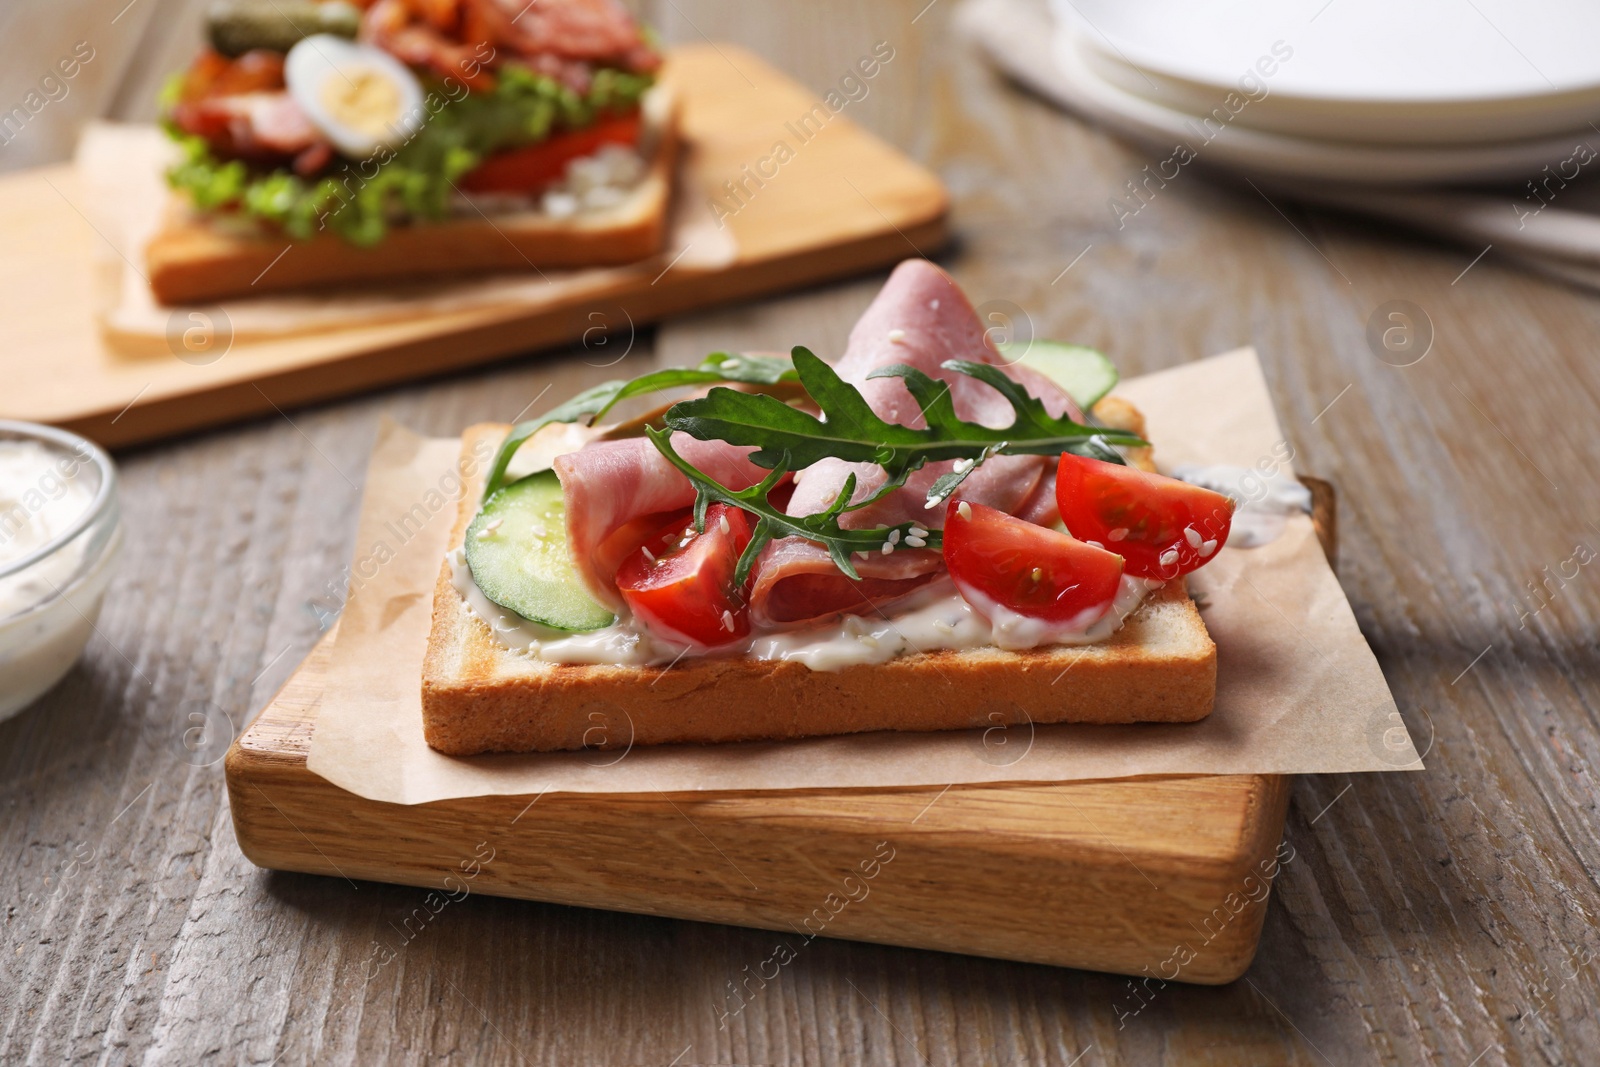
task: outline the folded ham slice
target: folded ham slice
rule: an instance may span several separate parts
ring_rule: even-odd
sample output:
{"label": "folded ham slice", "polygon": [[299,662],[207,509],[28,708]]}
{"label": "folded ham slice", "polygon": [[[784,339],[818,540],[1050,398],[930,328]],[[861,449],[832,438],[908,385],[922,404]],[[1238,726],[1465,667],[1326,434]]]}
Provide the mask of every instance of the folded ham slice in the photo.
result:
{"label": "folded ham slice", "polygon": [[[899,378],[867,378],[873,370],[904,363],[949,384],[955,412],[963,419],[995,427],[1011,425],[1015,415],[1008,401],[988,385],[940,366],[949,359],[997,364],[1044,403],[1053,416],[1083,417],[1067,394],[1047,378],[1023,367],[1005,365],[968,298],[944,271],[923,259],[901,263],[851,332],[845,353],[835,367],[841,378],[857,387],[873,410],[886,421],[914,427],[923,425],[919,406]],[[859,611],[901,597],[934,578],[942,568],[942,557],[934,551],[907,549],[873,553],[855,563],[863,581],[855,582],[840,572],[823,547],[795,538],[771,543],[757,563],[751,601],[756,621],[765,627],[792,625],[843,611]],[[1013,514],[1038,503],[1049,462],[1043,457],[1005,456],[988,460],[963,482],[959,496]],[[929,464],[911,476],[906,485],[866,508],[845,514],[840,524],[848,528],[887,526],[915,520],[930,529],[943,527],[946,503],[927,507],[927,494],[936,478],[952,469],[952,461]],[[849,473],[858,477],[854,500],[862,500],[884,484],[885,473],[876,465],[824,460],[798,473],[787,513],[811,514],[826,508],[841,492]]]}
{"label": "folded ham slice", "polygon": [[[644,437],[592,443],[581,450],[556,457],[552,465],[563,487],[568,537],[574,561],[594,597],[616,610],[623,606],[614,579],[622,560],[654,530],[637,528],[640,519],[692,506],[695,496],[693,485]],[[746,459],[751,449],[716,441],[700,441],[678,432],[672,438],[673,447],[688,462],[722,484],[736,491],[756,484],[769,473]]]}

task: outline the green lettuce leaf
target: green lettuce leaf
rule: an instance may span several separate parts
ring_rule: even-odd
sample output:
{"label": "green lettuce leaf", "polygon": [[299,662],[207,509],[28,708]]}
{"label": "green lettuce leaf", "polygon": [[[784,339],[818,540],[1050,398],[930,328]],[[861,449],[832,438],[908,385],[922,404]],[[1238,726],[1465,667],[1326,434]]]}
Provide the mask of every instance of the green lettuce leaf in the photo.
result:
{"label": "green lettuce leaf", "polygon": [[[654,81],[651,77],[607,68],[596,71],[589,93],[581,96],[552,79],[516,66],[501,67],[493,91],[450,95],[441,84],[428,85],[430,118],[410,140],[389,155],[362,162],[344,161],[323,177],[305,179],[284,168],[264,173],[240,161],[219,159],[204,138],[185,133],[169,121],[164,127],[181,148],[183,158],[167,172],[170,186],[189,195],[200,210],[233,212],[305,241],[324,228],[361,247],[377,244],[396,221],[439,220],[448,217],[456,182],[492,153],[542,141],[558,131],[584,128],[603,115],[631,110]],[[168,107],[177,98],[170,84],[161,98]]]}

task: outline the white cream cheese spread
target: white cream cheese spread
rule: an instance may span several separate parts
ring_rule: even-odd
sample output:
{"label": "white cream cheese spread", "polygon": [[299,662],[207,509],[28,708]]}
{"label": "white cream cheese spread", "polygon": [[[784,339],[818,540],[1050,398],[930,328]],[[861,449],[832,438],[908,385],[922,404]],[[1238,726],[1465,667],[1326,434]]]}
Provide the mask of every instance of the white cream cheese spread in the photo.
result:
{"label": "white cream cheese spread", "polygon": [[[874,615],[842,615],[806,628],[754,634],[748,641],[718,648],[714,655],[801,663],[815,671],[835,671],[854,666],[884,663],[905,654],[993,647],[1018,650],[1050,645],[1094,644],[1112,634],[1162,582],[1124,575],[1110,612],[1065,626],[1017,615],[995,604],[985,605],[995,622],[976,611],[957,591],[948,577],[939,578]],[[503,645],[533,658],[556,663],[640,666],[669,664],[686,655],[685,646],[657,638],[625,616],[611,626],[587,633],[570,634],[533,623],[491,602],[476,585],[460,548],[449,554],[452,583],[474,614],[485,622]]]}
{"label": "white cream cheese spread", "polygon": [[1272,542],[1282,535],[1288,516],[1298,512],[1310,513],[1312,506],[1310,490],[1287,474],[1282,466],[1274,466],[1270,471],[1227,465],[1181,465],[1172,472],[1174,477],[1230,497],[1236,504],[1227,546],[1235,548],[1254,548]]}

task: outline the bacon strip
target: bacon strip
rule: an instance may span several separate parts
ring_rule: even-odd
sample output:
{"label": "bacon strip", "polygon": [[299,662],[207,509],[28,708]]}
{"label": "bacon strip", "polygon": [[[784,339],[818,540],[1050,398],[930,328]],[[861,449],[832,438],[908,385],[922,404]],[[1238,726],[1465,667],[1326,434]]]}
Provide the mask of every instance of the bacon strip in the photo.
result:
{"label": "bacon strip", "polygon": [[[922,426],[921,409],[899,378],[867,378],[871,371],[897,363],[910,365],[949,385],[954,409],[961,418],[994,427],[1010,426],[1015,413],[999,392],[973,378],[940,368],[944,361],[954,358],[1005,366],[970,302],[947,273],[923,259],[901,263],[851,332],[846,352],[835,368],[843,379],[858,387],[873,410],[885,420],[907,426]],[[875,552],[855,564],[863,580],[855,583],[837,569],[822,546],[789,538],[769,545],[757,563],[751,601],[756,621],[765,626],[792,625],[839,612],[877,606],[912,592],[942,570],[942,556],[932,551],[899,548],[887,555]],[[1006,456],[990,459],[964,481],[960,496],[1013,514],[1035,501],[1048,462],[1044,457]],[[871,506],[845,514],[840,524],[850,529],[917,522],[931,529],[944,526],[945,503],[926,508],[927,493],[935,479],[952,468],[952,461],[928,465],[911,476],[906,485]],[[798,515],[819,512],[836,498],[850,472],[858,478],[854,500],[864,499],[883,485],[886,476],[878,466],[826,459],[798,473],[787,513]],[[1053,415],[1083,417],[1067,394],[1044,376],[1014,365],[1006,371],[1042,400]]]}
{"label": "bacon strip", "polygon": [[[651,531],[645,530],[634,544],[618,544],[613,538],[626,538],[626,528],[641,518],[692,506],[696,495],[691,482],[644,437],[593,443],[577,451],[559,456],[552,462],[565,498],[567,532],[573,559],[593,596],[615,609],[623,607],[615,586],[615,573],[623,560]],[[744,489],[761,481],[769,472],[748,461],[750,449],[716,441],[700,441],[680,432],[673,435],[672,447],[691,464],[730,489]]]}

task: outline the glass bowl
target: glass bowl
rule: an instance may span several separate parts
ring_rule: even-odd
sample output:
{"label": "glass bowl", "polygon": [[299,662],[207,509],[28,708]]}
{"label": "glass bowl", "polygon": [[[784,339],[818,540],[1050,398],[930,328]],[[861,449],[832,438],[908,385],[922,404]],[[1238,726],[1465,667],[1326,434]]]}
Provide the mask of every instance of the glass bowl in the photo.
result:
{"label": "glass bowl", "polygon": [[0,720],[11,716],[51,689],[79,658],[94,628],[122,540],[115,467],[103,449],[77,434],[38,424],[0,419]]}

